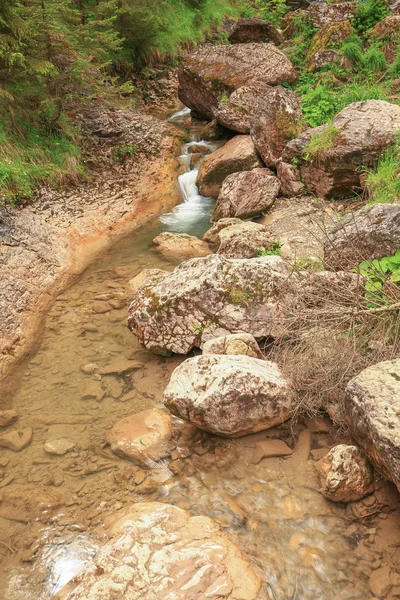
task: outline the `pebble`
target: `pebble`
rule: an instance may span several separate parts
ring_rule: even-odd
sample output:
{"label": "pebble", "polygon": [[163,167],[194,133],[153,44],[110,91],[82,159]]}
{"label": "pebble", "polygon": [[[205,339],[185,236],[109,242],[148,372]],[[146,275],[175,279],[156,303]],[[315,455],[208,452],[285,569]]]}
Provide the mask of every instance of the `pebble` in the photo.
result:
{"label": "pebble", "polygon": [[45,451],[49,454],[60,455],[64,455],[75,447],[75,443],[71,440],[67,438],[60,438],[58,439],[50,440],[45,443],[44,447]]}
{"label": "pebble", "polygon": [[0,427],[5,427],[10,425],[14,423],[18,418],[18,414],[16,411],[12,410],[3,410],[5,411],[0,411]]}
{"label": "pebble", "polygon": [[94,312],[98,314],[102,314],[110,311],[111,307],[108,302],[96,301],[94,301],[92,307]]}
{"label": "pebble", "polygon": [[98,365],[94,363],[88,363],[88,364],[81,366],[81,371],[86,374],[92,374],[98,369]]}
{"label": "pebble", "polygon": [[84,400],[94,399],[98,401],[102,400],[106,392],[102,388],[100,382],[96,381],[90,381],[87,385],[81,397]]}
{"label": "pebble", "polygon": [[2,435],[0,435],[0,447],[4,447],[9,449],[15,452],[19,452],[31,442],[33,432],[31,427],[27,427],[25,428],[16,430],[5,433]]}

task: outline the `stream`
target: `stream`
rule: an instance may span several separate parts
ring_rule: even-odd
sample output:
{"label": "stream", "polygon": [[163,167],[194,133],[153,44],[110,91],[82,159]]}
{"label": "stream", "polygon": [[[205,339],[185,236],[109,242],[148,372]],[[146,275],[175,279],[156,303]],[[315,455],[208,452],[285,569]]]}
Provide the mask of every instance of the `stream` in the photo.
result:
{"label": "stream", "polygon": [[[113,456],[104,444],[105,433],[119,419],[159,404],[171,373],[186,358],[179,356],[165,358],[146,352],[127,328],[126,322],[130,296],[128,282],[144,268],[172,270],[175,265],[162,257],[150,244],[160,231],[183,232],[201,237],[208,228],[214,201],[200,196],[195,184],[197,169],[191,169],[191,147],[200,142],[212,152],[219,145],[199,140],[200,124],[193,123],[190,140],[184,147],[180,159],[183,171],[178,179],[182,203],[132,234],[89,268],[75,285],[58,297],[47,319],[39,350],[18,373],[19,383],[11,405],[19,413],[18,428],[33,428],[32,442],[19,453],[0,448],[0,597],[4,600],[48,600],[81,569],[106,539],[103,526],[104,518],[133,502],[153,500],[171,503],[198,515],[207,515],[217,521],[262,570],[271,599],[334,600],[370,600],[369,573],[381,561],[385,541],[364,532],[345,505],[328,502],[319,492],[312,462],[307,460],[310,449],[310,434],[303,424],[285,424],[271,430],[236,440],[226,440],[205,435],[195,449],[185,448],[174,472],[161,465],[149,472]],[[29,489],[35,497],[36,485],[51,490],[66,490],[70,498],[57,513],[30,520],[23,515],[30,510]],[[290,458],[267,458],[257,465],[250,464],[255,442],[267,438],[281,438],[295,451]],[[12,507],[1,499],[9,486],[27,485],[26,500]],[[316,451],[339,443],[328,432],[312,434],[311,448]],[[140,370],[107,372],[108,365],[133,359],[145,364]],[[43,445],[61,439],[68,439],[71,448],[64,454],[48,454]],[[190,112],[187,108],[170,117],[171,122],[183,126]],[[381,520],[390,534],[394,522]]]}

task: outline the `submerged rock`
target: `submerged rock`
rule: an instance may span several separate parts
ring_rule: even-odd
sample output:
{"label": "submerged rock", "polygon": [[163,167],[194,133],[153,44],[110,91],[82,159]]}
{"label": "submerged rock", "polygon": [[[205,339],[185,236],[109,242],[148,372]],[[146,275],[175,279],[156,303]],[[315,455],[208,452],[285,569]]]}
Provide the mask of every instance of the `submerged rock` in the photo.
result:
{"label": "submerged rock", "polygon": [[277,45],[283,43],[284,39],[281,33],[269,21],[258,18],[242,18],[237,20],[229,34],[228,39],[231,44],[240,44],[252,42],[260,43],[265,42],[271,42]]}
{"label": "submerged rock", "polygon": [[46,442],[44,446],[45,451],[49,454],[60,455],[65,455],[69,451],[75,448],[75,442],[68,438],[59,438],[57,439],[53,439]]}
{"label": "submerged rock", "polygon": [[220,100],[225,95],[229,95],[235,90],[254,81],[258,81],[271,85],[277,85],[284,82],[293,83],[298,76],[291,62],[284,53],[272,44],[250,44],[207,46],[195,50],[179,68],[179,99],[187,106],[201,115],[213,119]]}
{"label": "submerged rock", "polygon": [[226,178],[223,183],[219,194],[215,209],[212,216],[213,221],[228,217],[249,218],[260,214],[272,206],[279,193],[280,187],[280,182],[269,169],[254,169],[251,171],[245,171],[241,173],[234,173]]}
{"label": "submerged rock", "polygon": [[376,204],[371,206],[367,206],[347,216],[332,229],[327,236],[324,243],[324,261],[327,268],[337,270],[355,267],[364,260],[378,259],[395,254],[400,247],[400,204]]}
{"label": "submerged rock", "polygon": [[248,171],[263,166],[250,136],[241,135],[235,137],[228,141],[225,145],[209,155],[204,159],[199,169],[196,183],[202,195],[208,197],[217,197],[219,193],[224,180],[230,174],[242,171]]}
{"label": "submerged rock", "polygon": [[289,448],[285,442],[277,439],[278,440],[263,440],[256,443],[251,460],[251,464],[258,464],[261,460],[265,458],[280,457],[289,456],[293,454],[292,448]]}
{"label": "submerged rock", "polygon": [[9,431],[0,434],[0,447],[7,448],[15,452],[19,452],[28,445],[31,443],[32,437],[33,432],[31,427],[25,427],[17,430]]}
{"label": "submerged rock", "polygon": [[350,381],[347,387],[347,397],[345,403],[347,422],[353,437],[371,462],[383,475],[394,483],[400,491],[400,358],[395,360],[382,362],[366,369]]}
{"label": "submerged rock", "polygon": [[258,339],[270,336],[279,336],[282,332],[284,313],[283,302],[292,291],[292,281],[289,277],[289,268],[279,256],[266,256],[249,260],[227,259],[218,254],[183,262],[171,273],[154,282],[145,283],[138,291],[129,309],[128,323],[131,330],[148,349],[163,354],[170,352],[185,354],[195,347],[199,347],[209,339],[230,333],[248,332]]}
{"label": "submerged rock", "polygon": [[179,260],[204,256],[210,255],[211,251],[207,243],[203,242],[197,237],[182,233],[164,232],[156,237],[152,243],[156,246],[156,250],[169,260]]}
{"label": "submerged rock", "polygon": [[318,465],[318,471],[323,493],[327,498],[336,502],[349,502],[358,501],[373,491],[373,473],[372,469],[358,448],[354,446],[349,446],[342,444],[331,449]]}
{"label": "submerged rock", "polygon": [[[400,125],[400,107],[385,101],[377,100],[351,103],[337,115],[331,124],[309,129],[287,144],[282,155],[283,161],[290,164],[295,160],[299,167],[302,179],[309,190],[321,197],[333,198],[344,196],[352,191],[361,189],[360,168],[373,167],[381,155],[397,137]],[[321,146],[312,156],[307,152],[311,139]]]}
{"label": "submerged rock", "polygon": [[262,580],[246,557],[217,524],[207,517],[192,516],[187,512],[170,504],[152,503],[137,503],[127,508],[106,528],[110,539],[72,581],[55,596],[53,600],[99,600],[115,598],[138,599],[157,599],[196,600],[202,598],[225,598],[229,600],[266,600],[267,596],[261,591]]}
{"label": "submerged rock", "polygon": [[12,410],[4,410],[0,411],[0,427],[5,427],[10,425],[14,423],[18,418],[18,414],[16,411]]}
{"label": "submerged rock", "polygon": [[106,438],[113,452],[124,459],[134,460],[143,465],[146,466],[168,456],[172,449],[171,445],[172,429],[172,419],[170,414],[166,410],[158,408],[153,408],[124,418],[119,420],[107,434]]}
{"label": "submerged rock", "polygon": [[164,404],[173,414],[210,433],[232,438],[239,437],[273,427],[289,418],[293,397],[289,382],[284,378],[276,364],[247,356],[221,355],[204,355],[188,359],[175,369],[163,397]]}
{"label": "submerged rock", "polygon": [[255,358],[264,359],[264,357],[255,339],[251,334],[245,333],[239,333],[215,338],[206,342],[203,347],[203,356],[208,354],[227,355],[243,355]]}
{"label": "submerged rock", "polygon": [[24,522],[29,522],[40,517],[43,512],[53,512],[65,505],[68,500],[70,500],[70,496],[67,490],[59,487],[36,485],[11,485],[0,491],[0,516],[6,519]]}

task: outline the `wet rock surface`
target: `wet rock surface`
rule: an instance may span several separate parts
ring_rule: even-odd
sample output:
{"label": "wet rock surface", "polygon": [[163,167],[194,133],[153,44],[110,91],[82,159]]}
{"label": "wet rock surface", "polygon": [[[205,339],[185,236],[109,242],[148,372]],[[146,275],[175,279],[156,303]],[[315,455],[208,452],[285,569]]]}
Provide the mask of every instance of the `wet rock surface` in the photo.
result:
{"label": "wet rock surface", "polygon": [[279,334],[281,328],[282,304],[278,299],[284,299],[290,292],[290,283],[288,279],[288,267],[279,256],[267,256],[249,260],[227,259],[217,254],[209,257],[195,259],[182,263],[170,274],[161,278],[158,282],[145,284],[138,291],[130,306],[128,322],[131,330],[146,347],[156,353],[172,352],[186,354],[192,348],[200,345],[208,339],[229,333],[242,331],[260,338]]}
{"label": "wet rock surface", "polygon": [[74,600],[91,598],[97,600],[117,594],[133,600],[154,598],[158,596],[164,599],[189,600],[204,597],[222,597],[234,600],[263,600],[268,597],[261,591],[261,578],[243,554],[217,524],[207,517],[191,516],[188,512],[167,504],[151,503],[139,503],[127,509],[124,514],[107,528],[111,539],[66,589],[56,595],[57,600]]}
{"label": "wet rock surface", "polygon": [[220,101],[224,94],[230,94],[235,90],[254,81],[258,81],[271,85],[276,85],[286,82],[291,83],[296,80],[297,74],[292,64],[283,52],[272,44],[253,44],[237,44],[224,46],[206,47],[194,51],[184,63],[179,67],[179,97],[183,104],[200,114],[212,119]]}
{"label": "wet rock surface", "polygon": [[328,498],[336,502],[348,502],[357,501],[370,494],[373,490],[373,474],[372,469],[360,451],[356,446],[341,445],[333,447],[318,465],[319,476],[322,488],[322,493]]}
{"label": "wet rock surface", "polygon": [[254,169],[251,171],[247,171],[230,175],[225,179],[220,190],[216,206],[211,218],[215,221],[226,217],[249,218],[258,215],[271,207],[279,193],[280,187],[280,181],[267,169]]}
{"label": "wet rock surface", "polygon": [[206,355],[188,359],[173,372],[170,382],[163,396],[165,406],[179,417],[206,431],[227,437],[238,437],[272,427],[283,422],[289,417],[293,395],[288,381],[283,377],[276,364],[245,356],[221,355]]}
{"label": "wet rock surface", "polygon": [[221,148],[212,153],[204,159],[199,170],[196,183],[201,194],[205,196],[217,197],[221,189],[223,182],[228,175],[241,171],[248,171],[256,168],[261,167],[261,162],[250,136],[236,136],[230,140]]}
{"label": "wet rock surface", "polygon": [[348,424],[353,437],[371,462],[384,476],[393,481],[400,492],[400,358],[392,361],[386,361],[366,369],[350,381],[347,387],[346,412]]}
{"label": "wet rock surface", "polygon": [[175,261],[209,255],[211,252],[209,246],[198,238],[185,234],[169,232],[163,232],[156,237],[153,241],[157,251],[161,253],[167,259]]}

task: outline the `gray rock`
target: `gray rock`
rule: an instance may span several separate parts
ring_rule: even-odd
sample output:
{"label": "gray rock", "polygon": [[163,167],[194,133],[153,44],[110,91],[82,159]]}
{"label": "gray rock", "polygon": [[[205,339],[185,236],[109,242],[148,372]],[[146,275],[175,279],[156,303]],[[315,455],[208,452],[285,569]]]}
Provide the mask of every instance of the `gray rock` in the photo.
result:
{"label": "gray rock", "polygon": [[282,333],[282,320],[284,316],[283,301],[291,293],[292,279],[288,278],[289,268],[279,256],[268,256],[246,260],[234,259],[230,260],[218,255],[211,255],[207,257],[195,259],[182,263],[171,273],[159,279],[156,283],[152,282],[143,285],[138,291],[129,309],[128,323],[131,330],[148,349],[163,354],[170,352],[185,354],[195,347],[199,347],[208,339],[231,333],[247,332],[259,339],[269,336],[277,336]]}
{"label": "gray rock", "polygon": [[181,418],[206,431],[226,437],[239,437],[273,427],[289,418],[293,397],[289,383],[285,380],[275,363],[245,356],[205,355],[188,359],[176,368],[164,393],[163,401],[167,408]]}
{"label": "gray rock", "polygon": [[249,218],[260,214],[271,207],[279,193],[280,187],[280,182],[269,169],[254,169],[251,171],[246,171],[229,175],[223,182],[212,218],[213,221],[228,217]]}
{"label": "gray rock", "polygon": [[347,387],[347,396],[345,404],[348,424],[353,437],[371,462],[384,476],[394,482],[400,492],[400,358],[395,360],[382,362],[366,369],[350,381]]}
{"label": "gray rock", "polygon": [[376,204],[371,206],[367,206],[347,216],[331,230],[324,241],[324,261],[327,268],[337,270],[354,267],[364,260],[378,259],[395,254],[400,247],[400,204]]}
{"label": "gray rock", "polygon": [[349,105],[336,116],[332,123],[331,135],[315,156],[307,156],[307,147],[311,139],[321,135],[329,126],[325,125],[307,130],[287,144],[282,154],[283,161],[291,165],[294,158],[300,170],[301,176],[308,190],[321,197],[333,198],[345,196],[352,191],[361,189],[361,167],[374,167],[379,157],[394,141],[397,137],[400,125],[400,106],[384,101],[378,100],[369,100],[362,102],[356,102]]}
{"label": "gray rock", "polygon": [[328,498],[336,502],[349,502],[358,501],[373,491],[373,473],[372,469],[360,451],[357,447],[343,444],[333,447],[320,462],[317,467],[323,494]]}
{"label": "gray rock", "polygon": [[230,174],[242,171],[248,171],[263,166],[250,136],[241,135],[235,137],[228,141],[225,145],[209,155],[204,159],[199,169],[196,183],[202,195],[208,197],[217,197],[225,179]]}
{"label": "gray rock", "polygon": [[314,27],[320,28],[323,24],[338,23],[351,19],[355,14],[357,7],[357,2],[344,2],[335,4],[328,2],[312,2],[308,9],[308,16]]}
{"label": "gray rock", "polygon": [[235,90],[254,81],[258,81],[271,85],[277,85],[284,82],[293,83],[298,76],[291,62],[284,53],[272,44],[251,44],[208,46],[195,50],[179,68],[179,99],[187,106],[198,113],[212,119],[221,99],[225,95],[229,95]]}

